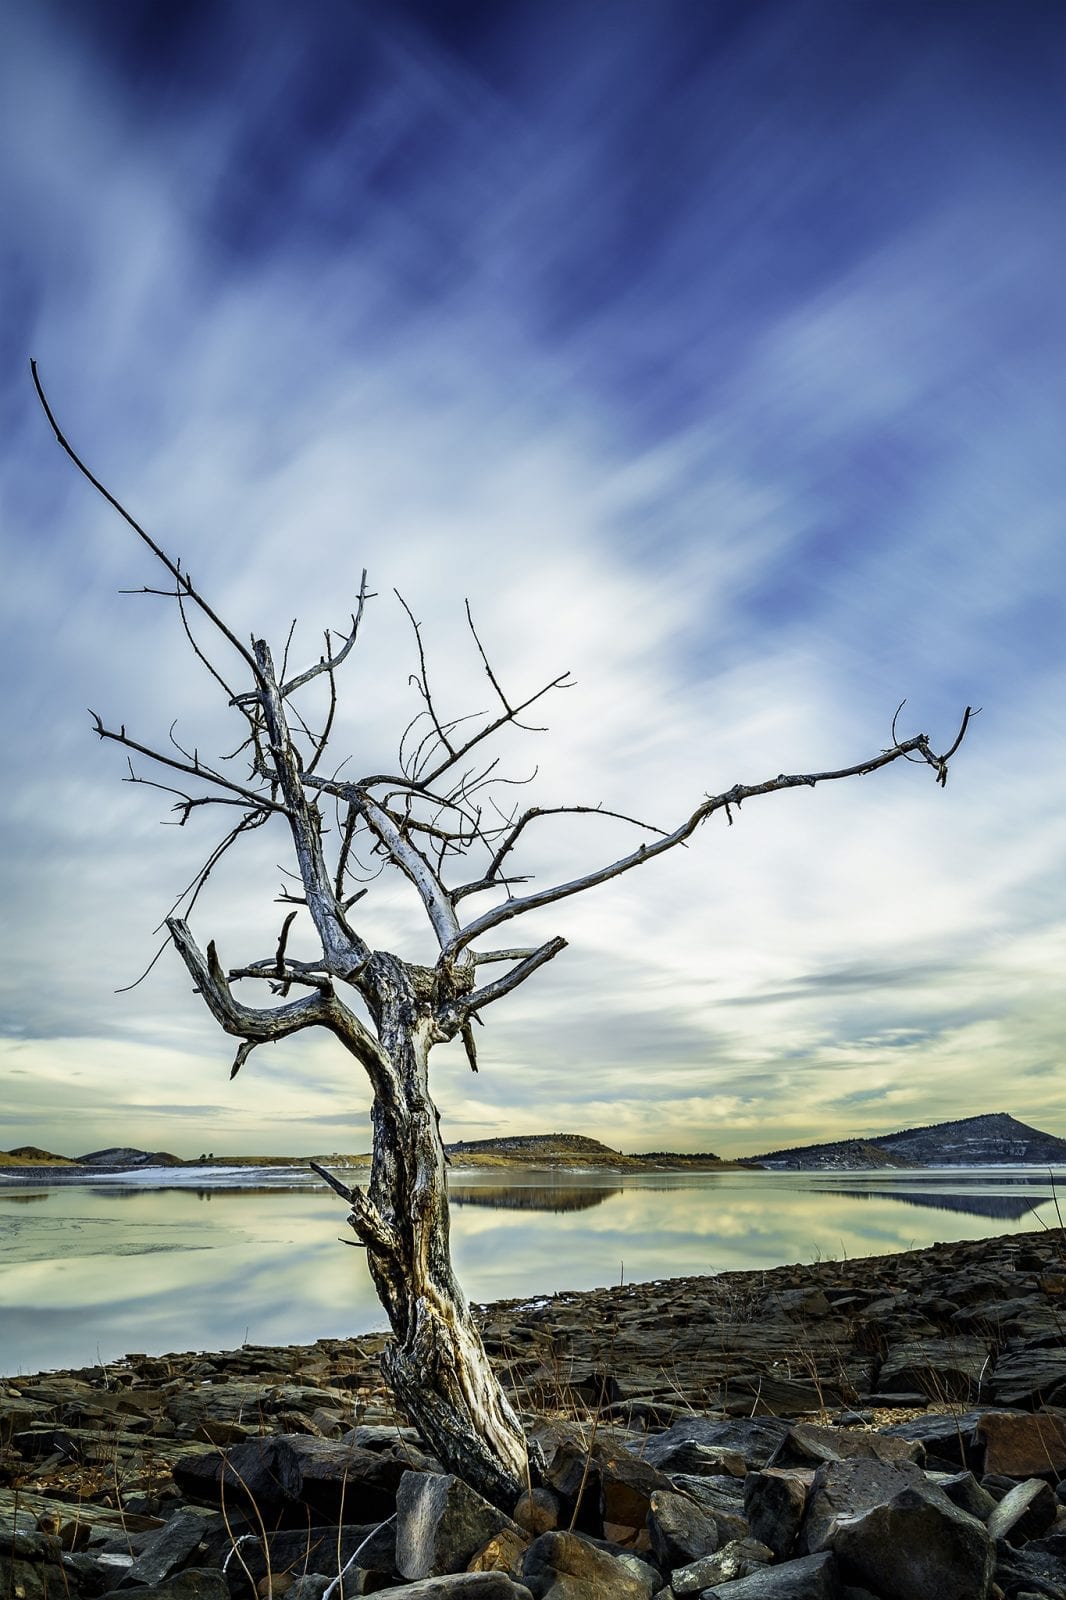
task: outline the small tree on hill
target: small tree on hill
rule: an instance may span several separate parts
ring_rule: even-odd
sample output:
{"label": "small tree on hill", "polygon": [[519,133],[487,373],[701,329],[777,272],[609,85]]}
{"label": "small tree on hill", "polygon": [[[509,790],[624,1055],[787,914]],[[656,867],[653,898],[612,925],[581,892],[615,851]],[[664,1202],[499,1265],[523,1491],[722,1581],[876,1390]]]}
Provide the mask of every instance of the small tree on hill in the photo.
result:
{"label": "small tree on hill", "polygon": [[[705,796],[685,818],[664,831],[594,805],[535,806],[502,811],[492,803],[492,785],[501,781],[490,742],[570,678],[566,672],[516,699],[501,684],[466,609],[471,637],[495,701],[495,711],[471,718],[445,716],[430,690],[421,630],[409,611],[419,670],[412,678],[421,707],[401,738],[395,770],[344,779],[325,760],[337,710],[337,676],[355,645],[369,596],[364,572],[347,631],[326,635],[326,653],[302,671],[277,666],[266,640],[241,641],[184,572],[87,469],[59,430],[33,365],[33,382],[60,446],[166,568],[176,603],[190,646],[240,721],[245,768],[240,778],[192,750],[151,746],[95,717],[95,731],[174,776],[154,785],[172,794],[181,823],[200,807],[222,807],[239,818],[212,852],[189,892],[190,904],[220,857],[254,828],[279,823],[289,838],[300,885],[269,955],[225,968],[212,940],[203,951],[182,916],[167,919],[171,939],[217,1023],[239,1041],[231,1072],[235,1076],[257,1046],[314,1027],[327,1029],[367,1073],[372,1093],[373,1161],[367,1188],[347,1187],[320,1167],[317,1172],[344,1200],[395,1337],[382,1356],[385,1379],[429,1447],[446,1465],[499,1504],[512,1502],[527,1480],[530,1461],[522,1426],[497,1381],[451,1262],[445,1156],[429,1080],[429,1053],[440,1042],[461,1038],[472,1070],[478,1070],[474,1028],[487,1008],[505,998],[566,948],[561,936],[536,945],[502,945],[499,933],[524,915],[603,884],[685,843],[707,819],[756,797],[872,773],[904,758],[928,765],[942,785],[971,715],[969,707],[947,754],[935,755],[925,733],[898,740],[870,758],[837,770],[778,776]],[[631,851],[568,881],[535,888],[519,870],[521,848],[544,817],[592,813],[630,823],[646,835]],[[440,953],[431,966],[370,947],[351,913],[367,889],[353,885],[361,850],[405,877],[431,926]],[[310,916],[320,952],[314,961],[288,955],[289,927],[300,913]],[[237,982],[266,986],[282,1003],[251,1006],[233,991]],[[370,1016],[368,1027],[344,996],[358,995]],[[193,632],[195,620],[207,625],[211,650]],[[327,805],[340,819],[333,831],[324,822]],[[321,692],[317,714],[310,709],[307,691]]]}

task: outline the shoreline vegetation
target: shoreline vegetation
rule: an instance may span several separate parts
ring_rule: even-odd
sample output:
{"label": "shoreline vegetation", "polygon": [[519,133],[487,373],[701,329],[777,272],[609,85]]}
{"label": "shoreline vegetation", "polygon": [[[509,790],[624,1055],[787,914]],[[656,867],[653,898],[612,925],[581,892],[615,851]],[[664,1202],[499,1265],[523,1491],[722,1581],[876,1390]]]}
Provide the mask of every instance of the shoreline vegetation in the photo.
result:
{"label": "shoreline vegetation", "polygon": [[883,1600],[973,1600],[1066,1592],[1066,1240],[1062,1227],[897,1254],[621,1285],[474,1307],[494,1367],[546,1460],[543,1482],[510,1508],[493,1508],[429,1458],[380,1380],[383,1334],[289,1346],[127,1357],[101,1366],[0,1378],[0,1567],[10,1567],[8,1593],[90,1599],[118,1591],[156,1600],[323,1600],[340,1592],[514,1600],[558,1596],[723,1600],[861,1593]]}

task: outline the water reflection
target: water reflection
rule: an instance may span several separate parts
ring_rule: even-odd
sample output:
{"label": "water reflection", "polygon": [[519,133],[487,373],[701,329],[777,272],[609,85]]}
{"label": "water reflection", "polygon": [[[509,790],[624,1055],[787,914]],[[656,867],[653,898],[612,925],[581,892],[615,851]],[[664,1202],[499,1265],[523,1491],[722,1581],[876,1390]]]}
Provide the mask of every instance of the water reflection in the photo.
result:
{"label": "water reflection", "polygon": [[600,1205],[608,1198],[623,1193],[623,1186],[596,1188],[567,1187],[562,1185],[553,1185],[514,1187],[481,1187],[453,1184],[449,1186],[449,1204],[461,1206],[470,1205],[497,1209],[528,1210],[549,1212],[584,1211]]}
{"label": "water reflection", "polygon": [[[1034,1215],[1047,1201],[1037,1198],[1026,1198],[995,1195],[948,1194],[943,1192],[925,1192],[904,1188],[881,1187],[836,1191],[837,1198],[852,1201],[868,1201],[887,1198],[903,1204],[1008,1221],[1019,1221],[1023,1218]],[[820,1190],[826,1194],[835,1192],[830,1190]]]}
{"label": "water reflection", "polygon": [[[209,1187],[104,1186],[9,1187],[0,1194],[0,1373],[89,1364],[134,1350],[153,1352],[309,1341],[379,1329],[384,1323],[361,1251],[340,1248],[336,1241],[347,1234],[344,1205],[322,1187]],[[459,1276],[473,1299],[480,1301],[682,1275],[765,1267],[781,1263],[873,1255],[1057,1221],[1052,1182],[1042,1175],[973,1174],[830,1178],[739,1171],[722,1174],[511,1174],[503,1187],[489,1174],[463,1173],[453,1192],[452,1237]]]}

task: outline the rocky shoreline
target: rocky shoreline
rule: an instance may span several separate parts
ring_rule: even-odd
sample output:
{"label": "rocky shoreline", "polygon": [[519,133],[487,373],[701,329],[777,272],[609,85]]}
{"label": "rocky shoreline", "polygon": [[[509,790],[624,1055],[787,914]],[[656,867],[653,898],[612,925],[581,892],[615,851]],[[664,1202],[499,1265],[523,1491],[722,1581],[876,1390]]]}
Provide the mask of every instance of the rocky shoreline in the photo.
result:
{"label": "rocky shoreline", "polygon": [[372,1593],[479,1600],[684,1600],[1023,1600],[1066,1597],[1066,1242],[1059,1230],[929,1248],[900,1255],[619,1287],[480,1307],[484,1339],[545,1458],[544,1481],[504,1511],[488,1505],[425,1454],[382,1388],[376,1366],[384,1335],[311,1345],[127,1358],[106,1366],[0,1379],[0,1595],[6,1600],[251,1600],[251,1595],[327,1600]]}

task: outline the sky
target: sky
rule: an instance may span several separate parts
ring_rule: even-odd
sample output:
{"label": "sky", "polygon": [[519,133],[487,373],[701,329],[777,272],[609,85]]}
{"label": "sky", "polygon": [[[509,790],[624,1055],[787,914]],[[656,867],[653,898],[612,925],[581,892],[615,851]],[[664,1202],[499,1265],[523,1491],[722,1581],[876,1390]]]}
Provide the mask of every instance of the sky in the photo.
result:
{"label": "sky", "polygon": [[[397,588],[422,624],[435,691],[450,716],[485,710],[487,686],[464,621],[467,598],[500,678],[516,697],[569,668],[577,686],[544,702],[546,733],[509,735],[499,752],[525,803],[603,805],[671,828],[710,790],[861,761],[890,744],[892,721],[946,749],[967,704],[981,707],[942,791],[921,766],[752,801],[730,827],[717,816],[683,850],[542,914],[528,932],[570,947],[485,1017],[476,1079],[454,1044],[435,1051],[432,1071],[447,1138],[565,1129],[629,1150],[702,1149],[733,1155],[1001,1110],[1066,1137],[1064,620],[1066,12],[1037,0],[894,3],[890,0],[320,0],[301,8],[271,0],[39,0],[0,21],[0,633],[5,691],[0,988],[0,1148],[30,1143],[71,1154],[123,1143],[181,1154],[364,1151],[369,1148],[368,1085],[334,1040],[309,1033],[257,1052],[231,1084],[231,1053],[172,950],[128,993],[159,944],[155,930],[226,822],[206,810],[176,829],[163,794],[130,783],[121,750],[94,738],[87,705],[151,745],[175,738],[220,755],[233,723],[164,598],[119,592],[160,583],[149,556],[56,447],[29,383],[33,356],[65,433],[97,475],[183,564],[240,637],[259,636],[316,660],[324,630],[345,625],[365,566],[375,593],[345,673],[334,749],[348,776],[393,766],[418,664]],[[274,952],[286,840],[266,828],[218,867],[191,918],[233,966]],[[600,866],[637,842],[623,825],[583,816],[544,824],[530,867],[544,883]],[[403,879],[372,883],[357,926],[372,945],[426,960],[433,942]]]}

